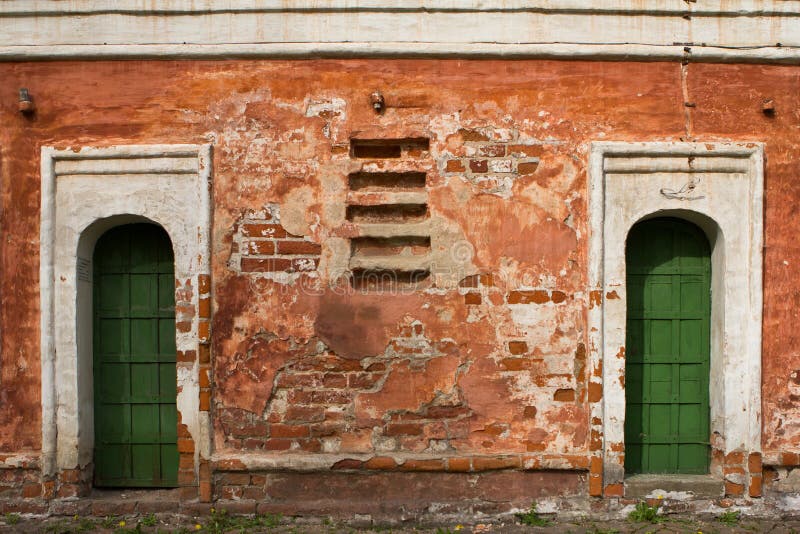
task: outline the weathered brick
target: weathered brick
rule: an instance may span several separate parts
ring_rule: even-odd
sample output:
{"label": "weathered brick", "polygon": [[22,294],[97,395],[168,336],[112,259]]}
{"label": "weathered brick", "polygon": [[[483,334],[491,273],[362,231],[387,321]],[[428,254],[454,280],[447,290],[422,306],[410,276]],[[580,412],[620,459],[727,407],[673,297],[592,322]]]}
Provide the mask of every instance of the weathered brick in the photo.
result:
{"label": "weathered brick", "polygon": [[575,399],[575,389],[559,389],[555,391],[553,398],[555,401],[562,402],[573,402]]}
{"label": "weathered brick", "polygon": [[513,291],[508,294],[507,299],[508,304],[542,304],[548,302],[550,299],[548,292],[544,290],[523,290],[519,291]]}
{"label": "weathered brick", "polygon": [[242,258],[241,263],[241,268],[242,272],[270,272],[289,271],[293,266],[293,260],[285,258]]}
{"label": "weathered brick", "polygon": [[446,161],[445,172],[463,172],[466,170],[465,166],[462,161],[455,159],[451,159]]}
{"label": "weathered brick", "polygon": [[518,355],[527,353],[528,349],[527,343],[523,341],[509,341],[508,346],[509,352],[513,355]]}
{"label": "weathered brick", "polygon": [[296,438],[307,437],[311,434],[308,426],[300,425],[272,424],[269,427],[269,435],[274,438]]}
{"label": "weathered brick", "polygon": [[421,435],[423,432],[423,425],[406,423],[404,424],[389,424],[384,434],[388,436],[411,435]]}
{"label": "weathered brick", "polygon": [[278,254],[293,255],[319,255],[321,252],[321,247],[319,244],[307,241],[293,241],[283,240],[276,242]]}
{"label": "weathered brick", "polygon": [[246,255],[271,255],[275,253],[275,245],[274,241],[266,240],[251,240],[247,242],[246,251]]}
{"label": "weathered brick", "polygon": [[538,162],[520,162],[517,167],[517,172],[522,175],[527,174],[533,174],[537,170],[538,166]]}
{"label": "weathered brick", "polygon": [[475,292],[471,292],[464,295],[464,300],[466,305],[477,305],[481,304],[482,299],[480,294]]}
{"label": "weathered brick", "polygon": [[280,238],[286,237],[287,233],[283,227],[277,224],[253,223],[249,223],[242,225],[242,234],[246,237]]}
{"label": "weathered brick", "polygon": [[469,164],[470,170],[474,173],[484,173],[488,172],[488,160],[470,160]]}

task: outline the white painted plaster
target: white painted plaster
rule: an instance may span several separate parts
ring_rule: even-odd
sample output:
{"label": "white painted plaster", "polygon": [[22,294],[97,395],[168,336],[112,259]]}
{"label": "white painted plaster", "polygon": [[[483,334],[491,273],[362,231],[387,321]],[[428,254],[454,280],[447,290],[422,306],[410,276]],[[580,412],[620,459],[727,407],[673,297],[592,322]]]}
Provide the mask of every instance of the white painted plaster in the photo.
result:
{"label": "white painted plaster", "polygon": [[99,1],[81,0],[8,0],[0,3],[0,60],[82,57],[195,57],[344,56],[423,55],[559,57],[668,59],[690,55],[694,61],[800,61],[800,7],[797,2],[774,0],[715,0],[699,3],[676,0],[643,3],[635,0],[611,0],[587,3],[576,0],[332,0],[322,3],[313,0],[281,1],[230,0],[222,1],[162,0],[157,7],[143,0]]}
{"label": "white painted plaster", "polygon": [[[625,392],[620,377],[624,376],[625,358],[621,356],[626,337],[625,241],[630,228],[638,221],[657,216],[675,216],[694,222],[707,234],[712,250],[711,376],[710,387],[711,433],[719,433],[723,451],[759,452],[761,445],[761,327],[762,305],[763,173],[763,148],[760,144],[690,143],[612,143],[592,144],[590,171],[590,289],[602,292],[602,305],[590,309],[590,357],[595,368],[602,364],[603,403],[593,410],[593,416],[602,417],[604,437],[604,475],[606,484],[622,482],[623,472],[620,453],[612,451],[611,446],[624,442]],[[661,193],[662,188],[680,190],[692,176],[696,182],[694,200],[670,199]],[[619,298],[609,299],[606,294],[615,291]]]}
{"label": "white painted plaster", "polygon": [[[76,275],[79,260],[87,261],[90,274],[95,241],[107,230],[120,224],[148,221],[158,224],[166,230],[172,242],[175,256],[175,277],[180,280],[191,279],[197,308],[197,275],[210,273],[210,205],[211,154],[209,145],[143,145],[69,150],[42,149],[41,281],[42,406],[43,412],[43,472],[49,476],[60,470],[85,466],[92,461],[93,437],[92,343],[92,284]],[[177,406],[201,453],[210,454],[210,444],[202,444],[200,436],[209,436],[208,417],[200,417],[198,396],[199,388],[197,364],[190,372],[179,373]],[[198,350],[197,317],[190,333],[176,333],[177,350]]]}

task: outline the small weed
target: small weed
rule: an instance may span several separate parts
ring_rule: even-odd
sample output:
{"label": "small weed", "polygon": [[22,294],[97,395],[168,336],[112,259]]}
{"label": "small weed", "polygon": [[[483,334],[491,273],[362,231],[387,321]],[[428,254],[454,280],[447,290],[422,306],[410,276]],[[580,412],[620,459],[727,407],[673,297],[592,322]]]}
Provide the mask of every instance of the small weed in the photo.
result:
{"label": "small weed", "polygon": [[210,517],[204,526],[204,531],[216,534],[222,534],[230,530],[234,530],[238,532],[243,532],[249,529],[259,527],[268,529],[272,529],[276,527],[280,524],[281,516],[278,514],[271,514],[244,516],[231,515],[225,510],[220,510],[212,509]]}
{"label": "small weed", "polygon": [[150,513],[142,518],[139,522],[144,526],[151,527],[156,525],[157,523],[157,519],[154,513]]}
{"label": "small weed", "polygon": [[13,513],[6,513],[4,517],[5,521],[6,524],[11,525],[15,525],[19,522],[21,518],[19,514]]}
{"label": "small weed", "polygon": [[536,503],[533,502],[528,512],[515,514],[523,525],[532,526],[537,526],[544,527],[549,526],[553,523],[549,520],[540,516],[537,511]]}
{"label": "small weed", "polygon": [[629,513],[628,518],[631,521],[637,522],[658,523],[663,522],[664,518],[658,515],[658,508],[650,506],[645,502],[641,500],[636,506],[634,510]]}
{"label": "small weed", "polygon": [[739,523],[740,519],[741,512],[737,510],[730,510],[723,513],[717,517],[717,521],[724,524],[728,526],[733,526]]}
{"label": "small weed", "polygon": [[438,527],[435,534],[453,534],[453,532],[448,528],[446,528]]}
{"label": "small weed", "polygon": [[115,516],[107,516],[101,520],[101,525],[103,528],[110,529],[118,526],[120,519]]}

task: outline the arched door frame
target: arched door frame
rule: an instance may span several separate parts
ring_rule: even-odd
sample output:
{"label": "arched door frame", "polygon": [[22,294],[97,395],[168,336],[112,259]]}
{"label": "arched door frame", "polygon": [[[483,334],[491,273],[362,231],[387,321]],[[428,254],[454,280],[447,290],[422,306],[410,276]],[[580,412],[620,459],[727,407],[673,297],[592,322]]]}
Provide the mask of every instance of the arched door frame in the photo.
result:
{"label": "arched door frame", "polygon": [[[97,238],[111,227],[131,222],[153,222],[165,229],[173,245],[175,256],[176,304],[188,310],[177,316],[176,346],[179,356],[177,408],[186,431],[184,450],[193,456],[194,473],[201,472],[200,465],[211,457],[211,437],[208,409],[202,410],[199,401],[199,373],[204,361],[198,356],[208,344],[210,318],[200,316],[200,299],[210,299],[211,151],[209,145],[136,145],[70,150],[42,147],[42,194],[40,248],[41,347],[42,357],[42,471],[45,477],[55,477],[59,485],[71,486],[60,492],[63,497],[87,489],[91,476],[93,437],[92,349],[91,311],[92,307],[91,258]],[[197,476],[192,476],[189,485],[198,486]]]}
{"label": "arched door frame", "polygon": [[[625,241],[632,226],[643,219],[666,216],[677,217],[697,224],[707,234],[712,251],[711,370],[710,393],[712,448],[712,474],[726,481],[726,488],[746,490],[754,473],[748,475],[747,464],[752,455],[761,457],[761,342],[763,206],[763,148],[760,144],[686,143],[593,143],[590,172],[589,301],[589,325],[590,357],[594,371],[589,388],[600,393],[591,396],[593,465],[590,489],[594,495],[624,495],[625,340],[626,332]],[[737,462],[736,469],[729,469],[729,458]]]}

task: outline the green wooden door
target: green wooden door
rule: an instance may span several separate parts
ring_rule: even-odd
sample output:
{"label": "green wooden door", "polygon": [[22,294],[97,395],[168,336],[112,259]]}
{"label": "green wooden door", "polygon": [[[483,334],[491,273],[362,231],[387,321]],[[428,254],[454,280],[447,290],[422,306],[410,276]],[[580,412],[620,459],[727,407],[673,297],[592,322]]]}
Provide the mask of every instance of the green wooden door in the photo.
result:
{"label": "green wooden door", "polygon": [[627,294],[625,456],[625,470],[630,473],[707,473],[709,461],[709,334],[710,304],[710,247],[703,232],[692,224],[681,220],[663,218],[638,223],[630,232],[626,246]]}
{"label": "green wooden door", "polygon": [[176,348],[175,344],[174,265],[171,243],[163,229],[151,224],[134,224],[112,228],[98,240],[94,254],[94,358],[95,486],[153,487],[177,486]]}

